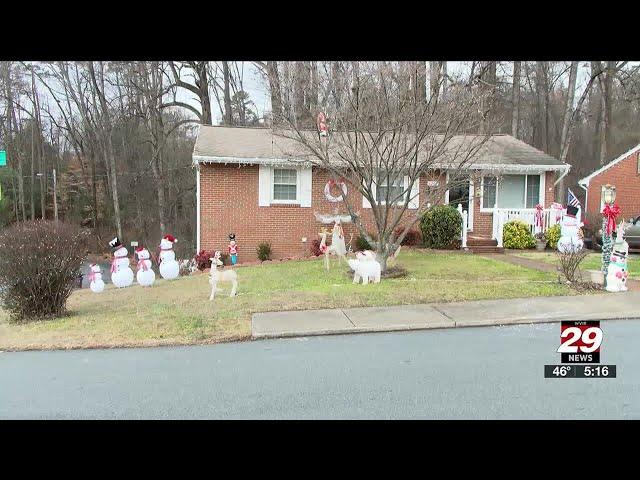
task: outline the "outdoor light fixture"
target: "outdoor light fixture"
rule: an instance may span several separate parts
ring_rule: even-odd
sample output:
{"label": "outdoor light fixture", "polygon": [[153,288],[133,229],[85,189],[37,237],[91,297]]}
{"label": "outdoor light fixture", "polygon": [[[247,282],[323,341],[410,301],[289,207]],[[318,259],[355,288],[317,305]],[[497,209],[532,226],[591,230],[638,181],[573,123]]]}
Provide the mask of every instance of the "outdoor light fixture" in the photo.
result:
{"label": "outdoor light fixture", "polygon": [[614,203],[616,196],[616,187],[612,185],[608,184],[603,187],[603,199],[604,203],[611,205]]}

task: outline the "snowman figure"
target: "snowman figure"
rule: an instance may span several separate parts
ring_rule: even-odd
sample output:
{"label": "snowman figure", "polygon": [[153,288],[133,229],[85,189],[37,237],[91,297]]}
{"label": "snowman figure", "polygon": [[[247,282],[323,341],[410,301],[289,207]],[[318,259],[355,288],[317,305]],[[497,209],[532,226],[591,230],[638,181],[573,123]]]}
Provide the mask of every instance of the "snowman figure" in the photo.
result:
{"label": "snowman figure", "polygon": [[100,293],[104,290],[105,286],[103,279],[102,281],[101,267],[95,263],[90,265],[90,269],[88,277],[90,281],[90,288],[93,293]]}
{"label": "snowman figure", "polygon": [[619,292],[628,290],[626,283],[628,276],[628,254],[629,246],[624,237],[624,225],[619,225],[615,232],[616,237],[611,255],[606,278],[606,290],[610,292]]}
{"label": "snowman figure", "polygon": [[139,247],[134,251],[138,259],[136,279],[141,286],[145,287],[153,285],[155,278],[155,273],[152,269],[152,263],[150,259],[150,252],[144,247]]}
{"label": "snowman figure", "polygon": [[561,235],[557,245],[558,252],[565,253],[576,252],[583,248],[584,243],[580,233],[580,229],[583,225],[583,223],[578,221],[576,217],[579,208],[569,205],[567,208],[567,212],[562,219],[561,224]]}
{"label": "snowman figure", "polygon": [[161,250],[160,255],[160,266],[159,268],[161,276],[165,279],[176,279],[179,275],[179,265],[175,258],[175,253],[173,250],[173,244],[177,243],[177,239],[171,235],[165,235],[162,239],[160,245]]}
{"label": "snowman figure", "polygon": [[114,285],[119,288],[129,287],[133,282],[134,274],[129,265],[128,251],[117,236],[108,243],[113,251],[113,258],[111,266],[111,278]]}

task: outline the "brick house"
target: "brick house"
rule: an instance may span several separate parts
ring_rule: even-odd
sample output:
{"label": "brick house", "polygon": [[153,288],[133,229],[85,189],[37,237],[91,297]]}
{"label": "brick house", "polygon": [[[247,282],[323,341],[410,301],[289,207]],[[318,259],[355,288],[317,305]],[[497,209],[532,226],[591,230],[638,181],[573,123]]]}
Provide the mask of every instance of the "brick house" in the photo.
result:
{"label": "brick house", "polygon": [[604,206],[602,198],[603,187],[608,184],[616,186],[616,202],[621,208],[621,218],[626,220],[631,217],[637,217],[640,213],[640,144],[639,144],[610,162],[595,171],[586,177],[580,179],[578,183],[586,192],[585,204],[587,213],[594,214],[600,214]]}
{"label": "brick house", "polygon": [[[263,241],[271,241],[274,258],[309,255],[311,242],[317,238],[321,225],[313,213],[334,213],[341,203],[331,203],[324,194],[330,174],[321,168],[302,163],[292,163],[290,152],[299,146],[284,143],[292,141],[273,135],[269,128],[201,126],[194,148],[193,160],[197,170],[197,250],[226,249],[229,233],[236,233],[240,259],[252,260],[256,258],[256,246]],[[499,134],[492,137],[470,167],[469,179],[462,187],[446,191],[441,201],[455,205],[461,204],[468,213],[469,238],[496,239],[496,230],[501,231],[501,223],[511,218],[521,218],[533,225],[535,206],[540,203],[546,208],[546,218],[550,217],[549,206],[553,201],[554,184],[559,175],[566,175],[570,166],[510,136]],[[410,193],[409,214],[419,208],[422,196],[438,182],[447,180],[448,172],[441,170],[421,177]],[[358,212],[366,225],[372,225],[371,205],[354,188],[356,205],[363,207]],[[344,224],[347,241],[351,234],[357,235],[354,224]]]}

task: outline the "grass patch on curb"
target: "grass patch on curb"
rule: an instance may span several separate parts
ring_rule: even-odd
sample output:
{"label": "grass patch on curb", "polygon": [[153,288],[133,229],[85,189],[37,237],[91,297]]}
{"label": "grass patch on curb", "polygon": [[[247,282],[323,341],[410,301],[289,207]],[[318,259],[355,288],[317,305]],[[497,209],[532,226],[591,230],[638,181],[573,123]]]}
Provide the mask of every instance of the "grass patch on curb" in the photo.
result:
{"label": "grass patch on curb", "polygon": [[210,291],[207,275],[198,275],[167,281],[160,279],[149,289],[136,285],[121,290],[109,285],[102,294],[94,294],[88,289],[75,291],[68,301],[68,317],[26,324],[10,324],[6,314],[0,310],[0,350],[53,349],[196,344],[249,339],[251,315],[256,312],[426,303],[541,296],[568,295],[576,292],[556,282],[556,275],[473,255],[456,253],[432,253],[417,250],[402,252],[396,263],[407,270],[407,276],[382,280],[381,284],[353,285],[346,273],[348,265],[332,260],[330,273],[325,272],[322,259],[307,261],[273,262],[237,268],[239,283],[237,298],[228,298],[229,288],[224,283],[214,302],[207,301]]}

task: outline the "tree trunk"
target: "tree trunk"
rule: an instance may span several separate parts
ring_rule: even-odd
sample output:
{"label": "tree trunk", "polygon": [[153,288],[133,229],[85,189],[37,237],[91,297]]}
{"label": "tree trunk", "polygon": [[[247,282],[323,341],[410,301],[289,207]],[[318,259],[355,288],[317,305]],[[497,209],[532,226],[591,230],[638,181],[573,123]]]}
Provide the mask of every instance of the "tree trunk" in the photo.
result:
{"label": "tree trunk", "polygon": [[521,61],[515,61],[513,67],[513,77],[512,100],[512,116],[511,135],[516,138],[518,138],[519,132],[519,124],[520,102],[520,87],[521,65]]}
{"label": "tree trunk", "polygon": [[203,125],[212,125],[212,119],[211,102],[209,93],[208,72],[207,68],[208,64],[207,61],[197,62],[196,68],[197,72],[197,86],[199,90],[199,94],[202,114],[201,121]]}
{"label": "tree trunk", "polygon": [[[440,91],[441,73],[441,62],[437,61],[430,61],[429,64],[430,88],[430,98],[434,98],[438,97]],[[425,70],[426,68],[426,62],[425,64]],[[425,74],[426,77],[426,71]]]}
{"label": "tree trunk", "polygon": [[537,127],[538,137],[534,146],[544,151],[548,151],[547,114],[546,103],[547,105],[547,89],[545,62],[540,61],[536,63],[536,95],[537,101],[536,105],[537,117]]}
{"label": "tree trunk", "polygon": [[232,112],[231,98],[230,91],[230,74],[228,62],[224,60],[223,65],[223,72],[224,94],[224,125],[233,125]]}
{"label": "tree trunk", "polygon": [[425,61],[415,62],[415,69],[416,73],[415,77],[415,85],[416,93],[418,101],[427,102],[427,66]]}
{"label": "tree trunk", "polygon": [[318,67],[316,61],[312,61],[309,68],[310,72],[310,80],[309,99],[308,103],[310,112],[313,119],[318,112]]}
{"label": "tree trunk", "polygon": [[273,125],[280,125],[282,121],[283,104],[282,106],[282,93],[278,70],[278,66],[276,61],[269,61],[267,64],[267,73],[270,85],[270,90],[272,109],[272,121]]}
{"label": "tree trunk", "polygon": [[294,85],[294,108],[296,124],[300,127],[307,126],[307,123],[309,115],[309,111],[307,107],[307,102],[305,102],[305,94],[307,93],[309,72],[304,62],[295,62]]}

